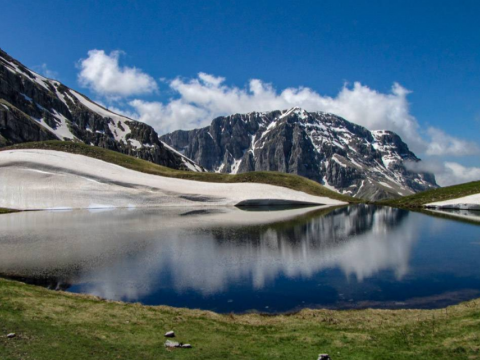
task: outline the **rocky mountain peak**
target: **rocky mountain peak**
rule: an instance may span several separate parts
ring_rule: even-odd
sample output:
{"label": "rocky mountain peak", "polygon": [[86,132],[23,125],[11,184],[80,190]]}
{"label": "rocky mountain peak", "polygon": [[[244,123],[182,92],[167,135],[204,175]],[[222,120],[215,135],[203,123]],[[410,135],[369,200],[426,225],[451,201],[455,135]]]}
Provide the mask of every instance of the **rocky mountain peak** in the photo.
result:
{"label": "rocky mountain peak", "polygon": [[210,126],[189,131],[178,131],[161,136],[162,140],[209,170],[222,173],[239,173],[251,171],[277,171],[296,174],[307,177],[341,193],[373,200],[409,195],[415,192],[437,187],[432,174],[410,172],[403,165],[405,161],[420,161],[396,133],[386,130],[371,131],[333,114],[321,112],[309,112],[299,107],[268,112],[256,112],[219,117],[213,120]]}

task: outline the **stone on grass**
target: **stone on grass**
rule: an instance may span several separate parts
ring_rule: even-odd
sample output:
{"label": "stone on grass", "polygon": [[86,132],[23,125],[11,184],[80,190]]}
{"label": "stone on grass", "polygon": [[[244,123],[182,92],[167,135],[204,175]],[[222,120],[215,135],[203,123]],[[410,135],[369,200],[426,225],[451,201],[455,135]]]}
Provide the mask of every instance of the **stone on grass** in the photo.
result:
{"label": "stone on grass", "polygon": [[7,338],[12,338],[16,337],[16,334],[14,333],[9,333],[7,336]]}
{"label": "stone on grass", "polygon": [[175,348],[180,347],[180,343],[178,342],[167,340],[164,345],[165,347],[170,348]]}
{"label": "stone on grass", "polygon": [[170,348],[192,348],[191,344],[185,344],[169,340],[167,340],[164,345],[165,347]]}
{"label": "stone on grass", "polygon": [[331,360],[330,356],[327,354],[319,354],[319,356],[317,360]]}
{"label": "stone on grass", "polygon": [[175,337],[175,335],[174,331],[169,331],[163,336],[171,338]]}

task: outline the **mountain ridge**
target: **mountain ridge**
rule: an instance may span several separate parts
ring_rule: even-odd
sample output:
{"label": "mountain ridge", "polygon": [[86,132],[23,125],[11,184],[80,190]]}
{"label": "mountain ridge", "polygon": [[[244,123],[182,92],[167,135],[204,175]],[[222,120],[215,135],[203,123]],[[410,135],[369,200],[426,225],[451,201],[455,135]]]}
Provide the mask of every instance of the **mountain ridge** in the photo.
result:
{"label": "mountain ridge", "polygon": [[433,174],[411,172],[405,166],[406,161],[416,162],[420,161],[396,133],[386,130],[371,131],[359,125],[350,122],[336,115],[323,112],[308,112],[298,107],[282,111],[256,112],[216,117],[209,126],[188,131],[180,130],[160,136],[160,139],[196,162],[207,170],[223,173],[239,173],[253,171],[277,171],[301,175],[343,194],[371,200],[378,200],[403,196],[438,187]]}

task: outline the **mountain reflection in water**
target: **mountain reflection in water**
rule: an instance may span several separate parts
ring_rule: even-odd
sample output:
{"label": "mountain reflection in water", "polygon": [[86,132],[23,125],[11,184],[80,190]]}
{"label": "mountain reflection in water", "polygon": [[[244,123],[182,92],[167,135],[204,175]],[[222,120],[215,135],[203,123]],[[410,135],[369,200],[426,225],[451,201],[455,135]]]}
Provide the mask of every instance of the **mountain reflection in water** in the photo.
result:
{"label": "mountain reflection in water", "polygon": [[443,286],[424,286],[429,277],[444,274],[443,264],[435,264],[435,256],[411,272],[412,254],[429,222],[428,238],[440,236],[439,245],[444,233],[435,231],[435,226],[452,227],[443,220],[398,209],[368,205],[356,205],[336,209],[306,208],[275,211],[246,211],[235,208],[164,209],[95,211],[43,212],[18,213],[0,217],[0,273],[4,276],[18,278],[55,288],[69,287],[70,291],[89,293],[111,299],[178,306],[197,307],[225,312],[254,310],[267,311],[286,311],[303,307],[382,307],[435,306],[472,296],[480,287],[477,275],[469,266],[451,270],[452,277],[462,276],[469,286],[459,289],[447,273],[441,276]]}

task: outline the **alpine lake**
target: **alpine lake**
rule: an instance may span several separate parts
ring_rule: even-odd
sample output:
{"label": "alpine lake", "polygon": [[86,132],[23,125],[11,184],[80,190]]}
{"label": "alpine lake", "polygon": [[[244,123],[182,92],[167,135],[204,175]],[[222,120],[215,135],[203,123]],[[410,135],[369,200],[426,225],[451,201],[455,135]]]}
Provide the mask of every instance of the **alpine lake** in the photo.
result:
{"label": "alpine lake", "polygon": [[103,298],[145,304],[204,309],[222,313],[289,313],[305,308],[347,309],[352,308],[437,308],[480,297],[480,211],[415,211],[361,204],[334,208],[310,207],[286,208],[247,208],[223,207],[127,209],[19,212],[0,216],[0,276],[59,290],[96,295]]}

